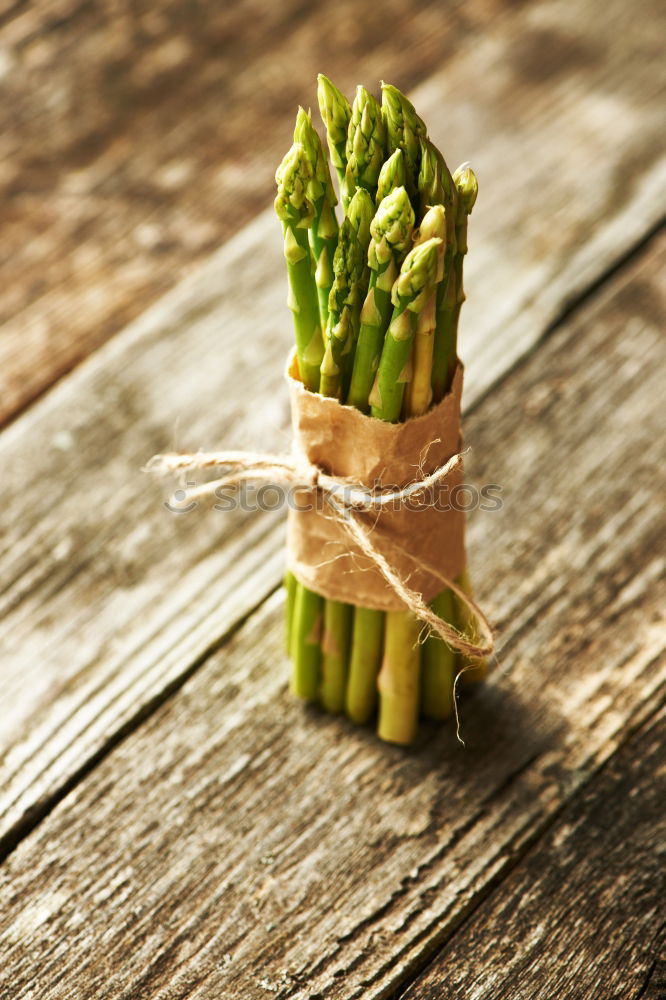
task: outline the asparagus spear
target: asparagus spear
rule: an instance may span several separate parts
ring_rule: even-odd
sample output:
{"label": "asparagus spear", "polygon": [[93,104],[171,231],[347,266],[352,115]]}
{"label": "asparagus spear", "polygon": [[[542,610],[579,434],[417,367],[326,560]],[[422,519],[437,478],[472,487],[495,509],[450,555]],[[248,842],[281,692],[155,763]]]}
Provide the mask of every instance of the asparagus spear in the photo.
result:
{"label": "asparagus spear", "polygon": [[[346,401],[367,413],[369,406],[368,398],[380,354],[384,333],[389,321],[391,312],[390,291],[400,263],[409,245],[414,219],[408,197],[404,191],[379,208],[376,220],[370,225],[370,238],[374,240],[374,246],[367,255],[374,265],[373,270],[367,264],[372,292],[366,302],[377,303],[384,312],[385,319],[377,321],[377,307],[364,306],[365,328],[361,325],[353,366],[353,389],[348,389]],[[353,624],[345,707],[349,718],[359,724],[367,722],[373,713],[377,698],[376,679],[380,666],[383,646],[384,616],[381,611],[356,606],[353,610]],[[368,192],[359,187],[353,196],[348,211],[352,219],[358,198],[373,217],[374,206]],[[395,177],[400,170],[401,151],[396,151],[391,169]],[[368,337],[374,341],[373,348]]]}
{"label": "asparagus spear", "polygon": [[458,205],[456,221],[456,249],[453,262],[456,292],[456,304],[453,316],[453,346],[454,358],[457,347],[457,333],[460,311],[465,298],[463,283],[463,262],[468,249],[467,239],[468,225],[468,218],[474,207],[478,193],[478,182],[473,170],[469,164],[463,164],[454,172],[453,179],[458,195]]}
{"label": "asparagus spear", "polygon": [[[457,655],[444,641],[439,635],[430,634],[423,645],[422,653],[421,706],[424,715],[430,719],[443,720],[449,718],[453,712],[454,685],[457,668]],[[446,623],[458,623],[453,593],[449,588],[445,588],[430,602],[432,610]]]}
{"label": "asparagus spear", "polygon": [[410,197],[415,197],[417,190],[417,182],[420,160],[420,138],[427,138],[427,129],[424,122],[418,115],[413,105],[398,88],[382,82],[382,113],[386,127],[388,150],[392,152],[399,147],[403,152],[406,178],[405,185]]}
{"label": "asparagus spear", "polygon": [[[404,187],[406,179],[405,172],[404,157],[401,149],[397,147],[384,163],[382,167],[378,178],[376,200],[377,206],[392,191],[399,187]],[[434,205],[434,200],[429,203]]]}
{"label": "asparagus spear", "polygon": [[463,286],[463,267],[464,257],[467,252],[467,234],[468,218],[474,206],[478,192],[478,184],[474,171],[465,163],[456,172],[453,179],[456,195],[454,242],[449,274],[445,295],[439,309],[435,357],[433,372],[433,388],[435,399],[440,399],[448,389],[457,361],[457,334],[460,311],[465,298]]}
{"label": "asparagus spear", "polygon": [[405,259],[391,293],[391,300],[394,308],[382,351],[376,378],[370,398],[371,416],[391,422],[399,421],[405,388],[409,376],[408,366],[419,313],[423,310],[434,290],[440,265],[442,240],[436,236],[422,243],[414,246]]}
{"label": "asparagus spear", "polygon": [[[325,354],[322,362],[320,391],[323,395],[340,396],[359,321],[361,292],[366,256],[358,236],[359,230],[364,239],[365,226],[369,226],[363,206],[363,199],[355,196],[352,202],[354,209],[351,217],[345,218],[340,229],[333,267],[335,276],[330,295]],[[352,622],[352,607],[341,602],[326,600],[324,604],[324,628],[321,646],[322,650],[320,700],[323,707],[329,712],[338,712],[344,709]],[[365,191],[360,190],[355,194],[369,196]]]}
{"label": "asparagus spear", "polygon": [[[406,257],[392,292],[394,310],[381,358],[373,394],[376,398],[372,408],[372,415],[391,421],[399,419],[404,389],[404,369],[408,362],[419,315],[433,296],[436,282],[441,273],[444,243],[440,237],[433,237],[414,247]],[[412,612],[390,611],[385,615],[384,651],[378,680],[379,696],[378,735],[384,740],[401,744],[412,743],[418,722],[420,655],[418,640],[422,624]]]}
{"label": "asparagus spear", "polygon": [[391,192],[380,204],[371,226],[371,240],[368,253],[370,272],[368,292],[361,310],[361,322],[347,402],[367,413],[369,406],[369,397],[381,353],[384,335],[389,323],[391,314],[391,289],[398,275],[398,270],[410,244],[414,222],[414,214],[406,189],[400,187]]}
{"label": "asparagus spear", "polygon": [[317,285],[322,328],[325,328],[328,316],[328,298],[333,279],[333,260],[337,239],[338,227],[334,208],[337,202],[331,179],[328,163],[319,136],[312,123],[310,113],[299,107],[294,133],[294,142],[301,143],[309,165],[311,179],[308,192],[314,207],[314,216],[309,231],[310,242],[315,262],[315,280]]}
{"label": "asparagus spear", "polygon": [[[315,210],[310,194],[312,178],[311,164],[301,143],[294,143],[275,173],[278,189],[275,204],[276,213],[282,222],[289,284],[288,304],[293,313],[299,373],[304,385],[312,392],[319,389],[319,369],[323,355],[323,344],[318,298],[307,231],[313,222]],[[321,654],[319,643],[323,602],[320,597],[297,583],[289,601],[293,603],[290,633],[290,647],[292,663],[291,688],[296,695],[310,699],[315,698],[318,692]]]}
{"label": "asparagus spear", "polygon": [[286,570],[284,580],[284,584],[286,593],[285,604],[285,642],[287,654],[290,652],[291,644],[293,613],[297,585],[297,581],[291,570]]}
{"label": "asparagus spear", "polygon": [[321,644],[322,654],[320,700],[322,707],[327,711],[333,713],[342,712],[345,706],[347,675],[353,611],[352,606],[338,601],[326,600],[324,606],[324,623]]}
{"label": "asparagus spear", "polygon": [[321,638],[324,602],[323,598],[297,582],[293,599],[293,611],[291,625],[290,655],[292,660],[291,689],[295,695],[307,700],[315,700],[319,693],[321,669]]}
{"label": "asparagus spear", "polygon": [[445,193],[442,181],[442,174],[436,148],[430,140],[421,138],[420,147],[420,167],[417,181],[420,209],[420,217],[423,218],[429,206],[432,206],[445,203]]}
{"label": "asparagus spear", "polygon": [[346,144],[346,163],[343,203],[346,205],[356,189],[362,187],[374,197],[380,172],[385,157],[385,129],[381,108],[373,96],[363,86],[359,86],[353,103]]}
{"label": "asparagus spear", "polygon": [[[406,398],[407,414],[413,416],[426,411],[431,403],[432,393],[431,389],[434,339],[436,327],[436,306],[442,287],[446,286],[447,277],[446,268],[448,245],[443,242],[440,252],[441,256],[441,267],[435,292],[431,296],[426,306],[419,316],[414,346],[412,380],[408,386]],[[438,636],[430,634],[421,648],[421,706],[424,714],[431,718],[444,719],[451,715],[453,708],[453,691],[456,668],[456,657],[454,651]],[[447,212],[442,204],[436,204],[426,212],[419,230],[419,239],[424,240],[437,235],[445,242],[448,228]],[[453,622],[455,612],[452,592],[446,587],[430,604],[439,617],[448,622]]]}
{"label": "asparagus spear", "polygon": [[[324,394],[337,395],[343,391],[354,341],[357,335],[362,287],[368,282],[365,276],[367,251],[374,205],[368,191],[358,187],[349,204],[347,216],[342,225],[334,262],[335,279],[331,293],[331,311],[326,334],[327,342],[322,368],[320,391]],[[322,676],[320,694],[321,704],[328,712],[340,712],[345,706],[349,652],[351,635],[353,608],[341,602],[326,600],[324,607],[324,632],[322,640]]]}
{"label": "asparagus spear", "polygon": [[363,251],[352,222],[346,217],[340,229],[333,265],[334,279],[329,298],[329,317],[327,325],[324,356],[321,365],[320,391],[323,395],[340,397],[342,381],[348,357],[352,352],[360,309],[361,285],[365,263]]}
{"label": "asparagus spear", "polygon": [[379,706],[377,733],[385,741],[408,746],[415,738],[418,721],[420,690],[420,655],[419,640],[422,624],[411,611],[387,611],[385,615],[384,646],[380,671],[378,676]]}
{"label": "asparagus spear", "polygon": [[420,199],[421,217],[426,213],[428,207],[434,204],[443,204],[450,216],[449,228],[447,230],[447,238],[454,247],[453,238],[456,220],[457,191],[453,179],[446,163],[441,153],[429,138],[422,138],[420,142],[420,169],[417,183]]}
{"label": "asparagus spear", "polygon": [[377,676],[380,668],[383,648],[384,620],[384,613],[373,609],[357,606],[353,610],[353,621],[352,638],[346,694],[345,707],[347,716],[355,723],[360,724],[368,722],[372,715],[377,701]]}
{"label": "asparagus spear", "polygon": [[347,209],[347,217],[353,226],[364,254],[367,258],[368,249],[371,235],[370,228],[375,212],[375,205],[369,193],[363,188],[359,187],[354,193]]}
{"label": "asparagus spear", "polygon": [[[359,333],[357,347],[363,337],[363,350],[360,357],[354,353],[353,364],[355,383],[353,392],[343,379],[343,390],[348,403],[365,411],[369,408],[368,398],[379,356],[384,332],[390,317],[390,289],[411,237],[413,222],[409,200],[404,191],[396,202],[388,203],[378,214],[377,222],[373,222],[374,205],[368,191],[358,187],[352,198],[348,210],[349,219],[355,224],[355,218],[362,210],[364,217],[363,224],[358,226],[359,239],[367,239],[364,247],[366,261],[362,285],[367,288],[369,271],[371,285],[386,313],[385,321],[378,330],[372,329],[378,338],[375,351],[371,351],[367,345],[368,329]],[[346,690],[345,707],[348,718],[359,724],[367,722],[373,713],[377,697],[376,680],[380,665],[383,645],[384,617],[383,612],[356,606],[353,610],[352,638]],[[374,225],[375,245],[384,241],[379,256],[392,248],[392,252],[380,265],[377,259],[377,246],[368,255],[368,243],[371,239]],[[378,265],[388,286],[382,290],[382,277],[377,288]],[[398,206],[401,222],[397,224],[392,206]],[[373,271],[367,262],[370,257],[376,266]],[[367,308],[363,308],[367,320]]]}
{"label": "asparagus spear", "polygon": [[[440,291],[447,281],[445,252],[447,227],[446,211],[443,205],[435,203],[426,213],[417,234],[420,242],[435,236],[442,239],[436,288],[418,318],[412,361],[412,378],[407,387],[406,400],[406,416],[414,416],[427,411],[432,399],[432,376],[433,348],[436,325],[436,305]],[[421,647],[421,706],[424,713],[431,718],[444,719],[451,715],[456,658],[454,651],[437,636],[430,635]],[[447,587],[431,603],[433,610],[446,621],[454,621],[453,595]],[[418,627],[414,621],[408,636],[413,646],[418,639]],[[392,622],[386,626],[395,631],[397,625]],[[402,624],[403,629],[408,630],[407,622]],[[406,653],[412,659],[411,647]]]}
{"label": "asparagus spear", "polygon": [[434,237],[441,239],[438,257],[438,270],[436,280],[436,285],[426,305],[419,315],[413,349],[412,376],[407,388],[405,403],[407,413],[412,416],[426,412],[432,400],[432,369],[434,338],[436,326],[436,305],[437,295],[445,280],[445,257],[447,222],[445,208],[440,204],[434,204],[425,215],[418,232],[419,244]]}
{"label": "asparagus spear", "polygon": [[[456,245],[453,261],[453,271],[449,279],[449,286],[454,289],[454,295],[447,292],[445,318],[449,344],[449,360],[447,378],[447,389],[453,375],[457,361],[457,333],[460,311],[465,298],[463,284],[463,269],[464,257],[467,252],[467,236],[468,218],[472,211],[478,194],[478,182],[470,166],[464,163],[453,175],[457,196],[457,206],[455,235]],[[477,624],[467,607],[451,593],[448,601],[460,632],[475,638],[479,637]],[[483,658],[473,658],[458,655],[457,659],[464,683],[475,683],[483,680],[487,672],[487,660]],[[467,568],[465,568],[456,582],[467,593],[472,597],[472,589]],[[448,614],[448,608],[443,608],[447,600],[446,595],[439,595],[440,605],[438,612],[441,617],[444,610]],[[442,701],[440,712],[434,717],[443,717],[445,705]],[[448,715],[452,710],[452,691]],[[430,705],[437,705],[432,698]],[[437,641],[434,637],[426,642]]]}
{"label": "asparagus spear", "polygon": [[352,336],[352,343],[350,352],[346,355],[341,384],[341,399],[345,400],[348,394],[360,325],[360,311],[361,305],[367,294],[370,275],[370,269],[367,261],[370,238],[370,228],[375,210],[373,199],[365,189],[357,188],[349,204],[347,211],[347,217],[354,228],[361,250],[363,258],[363,264],[360,277],[356,287],[358,296],[353,311]]}
{"label": "asparagus spear", "polygon": [[302,144],[294,143],[284,158],[276,173],[277,191],[275,210],[283,225],[285,258],[287,265],[289,288],[288,305],[293,314],[299,372],[303,384],[312,391],[317,391],[319,384],[319,370],[324,350],[317,292],[307,231],[313,222],[315,209],[309,193],[312,176],[309,162]]}
{"label": "asparagus spear", "polygon": [[447,223],[445,261],[445,279],[437,290],[436,317],[436,334],[434,344],[432,374],[433,397],[437,403],[448,390],[451,375],[451,353],[452,349],[450,317],[456,294],[453,261],[457,215],[457,191],[449,170],[440,151],[426,138],[421,143],[421,166],[418,182],[422,213],[428,205],[441,204],[445,206]]}
{"label": "asparagus spear", "polygon": [[[427,141],[422,148],[422,162],[418,185],[423,199],[436,197],[437,171],[441,183],[441,197],[454,224],[453,234],[448,227],[445,265],[449,279],[438,289],[437,326],[433,364],[433,392],[438,401],[449,389],[457,361],[457,330],[459,314],[464,298],[462,279],[463,260],[467,250],[467,219],[476,201],[478,186],[475,176],[467,164],[458,169],[452,179],[440,153]],[[429,636],[423,647],[422,705],[424,714],[436,719],[443,719],[452,715],[456,662],[464,671],[462,676],[467,684],[483,680],[487,671],[487,661],[483,658],[455,657],[438,636]],[[477,624],[466,607],[447,587],[432,602],[433,609],[443,620],[454,622],[462,633],[478,637]],[[455,582],[471,595],[471,585],[466,568]]]}
{"label": "asparagus spear", "polygon": [[347,99],[324,74],[319,73],[317,93],[321,117],[327,132],[327,141],[332,162],[338,176],[341,191],[344,185],[346,162],[346,145],[348,128],[351,117],[351,107]]}

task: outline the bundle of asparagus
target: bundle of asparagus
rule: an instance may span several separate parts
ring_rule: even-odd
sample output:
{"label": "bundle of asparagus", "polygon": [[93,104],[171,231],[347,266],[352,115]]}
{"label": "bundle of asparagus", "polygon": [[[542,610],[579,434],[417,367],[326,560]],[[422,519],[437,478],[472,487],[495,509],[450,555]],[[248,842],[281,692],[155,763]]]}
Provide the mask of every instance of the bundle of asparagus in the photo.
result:
{"label": "bundle of asparagus", "polygon": [[[352,105],[325,75],[318,76],[318,96],[330,157],[338,177],[343,216],[339,224],[336,215],[337,201],[324,148],[308,111],[298,110],[292,146],[277,170],[276,212],[282,224],[289,289],[288,304],[293,314],[298,374],[306,390],[336,399],[381,421],[396,422],[424,413],[448,394],[457,364],[457,328],[463,296],[463,263],[467,248],[467,221],[477,197],[477,179],[468,164],[451,173],[410,101],[394,86],[382,84],[381,104],[360,85]],[[467,683],[484,679],[486,661],[461,657],[434,634],[421,641],[422,623],[411,611],[381,611],[327,599],[307,588],[287,571],[286,634],[292,665],[291,688],[298,697],[318,702],[329,712],[345,712],[355,723],[367,723],[377,711],[377,732],[383,740],[407,745],[414,740],[419,714],[442,721],[454,711],[454,681],[459,674]],[[466,605],[448,588],[430,603],[437,616],[472,637],[476,627]],[[465,593],[471,592],[466,570],[455,582]]]}

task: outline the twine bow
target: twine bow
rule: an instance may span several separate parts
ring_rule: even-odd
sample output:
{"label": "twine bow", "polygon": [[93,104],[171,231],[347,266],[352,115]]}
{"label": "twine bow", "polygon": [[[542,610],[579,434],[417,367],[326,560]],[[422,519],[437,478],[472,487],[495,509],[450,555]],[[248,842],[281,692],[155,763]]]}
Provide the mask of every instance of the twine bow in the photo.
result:
{"label": "twine bow", "polygon": [[[363,515],[407,500],[437,485],[462,461],[462,454],[457,454],[428,474],[396,490],[386,491],[373,490],[348,478],[330,475],[301,455],[279,455],[241,451],[220,451],[206,453],[157,455],[150,460],[146,468],[161,474],[189,470],[226,466],[232,470],[223,476],[184,491],[183,502],[214,495],[218,489],[252,481],[260,481],[289,486],[297,489],[321,491],[334,517],[338,519],[358,546],[375,565],[403,604],[452,648],[469,657],[478,658],[489,656],[494,650],[493,631],[483,612],[476,603],[456,582],[420,560],[418,564],[453,592],[472,614],[479,628],[480,639],[474,640],[464,635],[437,615],[418,592],[414,591],[392,566],[384,552],[389,548],[415,562],[413,557],[398,545],[375,523],[370,531],[363,520]],[[382,537],[381,547],[377,547],[372,539]]]}

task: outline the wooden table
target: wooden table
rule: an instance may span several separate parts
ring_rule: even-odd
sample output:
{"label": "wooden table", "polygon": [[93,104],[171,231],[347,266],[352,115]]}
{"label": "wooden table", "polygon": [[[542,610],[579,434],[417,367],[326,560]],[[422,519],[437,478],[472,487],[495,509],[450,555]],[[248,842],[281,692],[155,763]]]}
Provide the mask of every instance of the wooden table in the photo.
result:
{"label": "wooden table", "polygon": [[[2,353],[2,469],[0,793],[0,996],[13,1000],[327,998],[494,1000],[656,1000],[664,996],[664,534],[663,498],[664,286],[663,8],[654,0],[527,3],[475,0],[463,4],[268,3],[121,5],[45,1],[8,7],[0,31],[8,126],[4,133],[6,205]],[[381,745],[371,732],[304,708],[288,695],[281,637],[283,514],[219,513],[205,504],[183,517],[163,508],[175,488],[140,471],[152,453],[175,448],[287,447],[287,401],[280,370],[291,337],[278,228],[269,206],[272,171],[287,143],[295,105],[314,101],[314,75],[320,67],[347,89],[385,77],[407,88],[450,161],[472,160],[482,188],[472,222],[462,341],[468,481],[502,486],[502,511],[469,516],[469,550],[479,598],[499,630],[498,652],[488,684],[461,702],[463,749],[449,727],[425,726],[412,751]]]}

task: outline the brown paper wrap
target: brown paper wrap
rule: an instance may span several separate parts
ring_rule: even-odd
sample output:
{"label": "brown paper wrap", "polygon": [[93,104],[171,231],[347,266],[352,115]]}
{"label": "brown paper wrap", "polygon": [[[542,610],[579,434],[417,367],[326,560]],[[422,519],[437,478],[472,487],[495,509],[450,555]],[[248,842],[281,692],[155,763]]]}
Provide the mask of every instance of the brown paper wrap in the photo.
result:
{"label": "brown paper wrap", "polygon": [[[448,395],[425,414],[394,425],[375,419],[335,400],[307,391],[298,379],[295,360],[292,356],[286,372],[290,393],[294,451],[328,474],[348,478],[367,487],[403,487],[438,468],[461,449],[460,420],[463,368],[459,363]],[[287,528],[287,560],[289,568],[303,585],[327,598],[379,610],[404,610],[404,602],[387,583],[379,569],[354,543],[343,523],[312,491],[301,490],[295,499],[299,510],[290,505]],[[372,543],[404,581],[428,602],[444,588],[441,579],[431,569],[454,581],[465,567],[464,512],[449,507],[450,491],[463,480],[461,464],[449,473],[445,482],[428,493],[429,506],[414,500],[397,508],[356,514],[370,530]]]}

